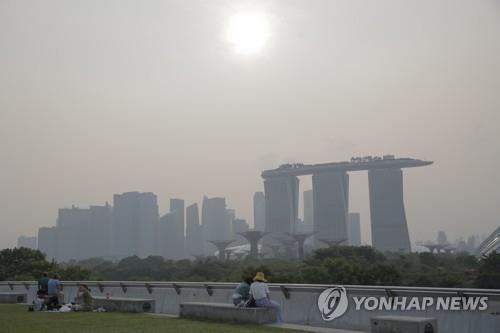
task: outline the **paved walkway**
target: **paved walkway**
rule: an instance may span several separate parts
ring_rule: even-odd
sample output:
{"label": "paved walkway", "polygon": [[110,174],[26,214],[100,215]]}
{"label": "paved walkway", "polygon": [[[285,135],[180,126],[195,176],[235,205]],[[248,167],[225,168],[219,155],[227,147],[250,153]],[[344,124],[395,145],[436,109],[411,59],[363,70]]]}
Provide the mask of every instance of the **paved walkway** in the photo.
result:
{"label": "paved walkway", "polygon": [[[284,323],[280,324],[268,324],[263,326],[285,329],[309,332],[322,333],[367,333],[369,332],[337,329],[309,326],[310,325],[305,325],[291,324]],[[154,313],[145,313],[154,316],[160,316],[173,318],[177,318],[180,316],[174,314]]]}
{"label": "paved walkway", "polygon": [[284,323],[282,324],[272,324],[266,325],[264,326],[273,327],[294,330],[310,332],[325,333],[366,333],[368,332],[356,331],[348,330],[336,329],[320,327],[317,327],[306,325],[288,324]]}

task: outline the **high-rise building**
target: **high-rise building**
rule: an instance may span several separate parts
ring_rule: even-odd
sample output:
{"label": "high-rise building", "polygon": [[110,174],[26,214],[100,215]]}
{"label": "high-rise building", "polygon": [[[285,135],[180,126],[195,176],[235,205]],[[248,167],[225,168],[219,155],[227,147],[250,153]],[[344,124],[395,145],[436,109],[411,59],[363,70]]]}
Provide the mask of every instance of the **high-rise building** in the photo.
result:
{"label": "high-rise building", "polygon": [[361,234],[360,217],[360,213],[349,213],[348,225],[349,243],[350,246],[361,246]]}
{"label": "high-rise building", "polygon": [[[315,246],[321,246],[321,243],[330,246],[346,244],[348,239],[347,222],[348,217],[349,179],[347,172],[354,171],[368,170],[369,178],[370,209],[372,228],[372,245],[380,251],[401,252],[410,252],[410,244],[403,199],[403,184],[401,168],[418,167],[429,165],[434,162],[407,158],[395,158],[393,154],[380,157],[367,156],[363,157],[352,157],[350,163],[346,161],[316,164],[290,163],[283,164],[273,170],[264,170],[261,175],[264,180],[264,184],[266,204],[266,231],[271,234],[271,238],[283,242],[279,236],[288,233],[294,233],[297,229],[297,209],[299,182],[297,176],[312,175],[313,190],[314,224],[314,232]],[[263,242],[270,248],[275,248],[280,245],[268,237]]]}
{"label": "high-rise building", "polygon": [[55,228],[39,228],[39,249],[47,253],[48,256],[62,262],[72,260],[78,260],[87,259],[93,257],[105,257],[110,255],[110,239],[112,215],[112,208],[107,204],[104,206],[92,206],[89,208],[81,208],[75,207],[59,209]]}
{"label": "high-rise building", "polygon": [[440,245],[447,245],[449,244],[446,233],[443,231],[438,231],[437,240],[437,244]]}
{"label": "high-rise building", "polygon": [[229,240],[231,235],[227,231],[231,229],[227,225],[228,220],[227,216],[225,198],[221,197],[211,198],[204,197],[202,208],[202,221],[204,245],[205,255],[213,255],[217,250],[215,246],[207,241]]}
{"label": "high-rise building", "polygon": [[37,248],[37,237],[30,237],[22,235],[23,236],[19,236],[17,242],[17,246],[18,248],[22,247],[36,250]]}
{"label": "high-rise building", "polygon": [[253,201],[254,223],[254,229],[256,230],[265,231],[266,217],[265,196],[263,192],[255,192],[253,197]]}
{"label": "high-rise building", "polygon": [[155,254],[156,250],[156,233],[158,229],[159,214],[158,211],[157,196],[152,193],[127,192],[122,194],[115,194],[113,202],[113,222],[112,226],[113,244],[113,248],[112,255],[119,258],[136,255],[142,258]]}
{"label": "high-rise building", "polygon": [[314,230],[314,247],[322,247],[326,244],[347,244],[348,236],[347,224],[348,214],[349,178],[346,172],[322,172],[313,174],[312,179],[313,184]]}
{"label": "high-rise building", "polygon": [[56,258],[58,262],[63,262],[71,260],[80,260],[89,258],[90,249],[92,246],[89,227],[90,221],[90,209],[84,209],[73,206],[72,208],[65,208],[59,209],[56,225],[57,227],[57,254]]}
{"label": "high-rise building", "polygon": [[232,236],[231,238],[236,241],[230,245],[233,246],[243,245],[247,243],[247,240],[242,236],[237,233],[239,233],[245,232],[250,230],[249,226],[245,219],[235,218],[232,222]]}
{"label": "high-rise building", "polygon": [[170,259],[177,260],[185,258],[185,235],[184,231],[185,227],[184,220],[184,200],[180,199],[170,199],[170,212],[162,217],[160,220],[158,246],[159,246],[160,254],[164,257]]}
{"label": "high-rise building", "polygon": [[48,261],[56,259],[57,253],[57,227],[40,227],[38,231],[38,249],[46,255]]}
{"label": "high-rise building", "polygon": [[196,256],[204,254],[204,244],[203,239],[202,228],[200,224],[198,205],[195,203],[186,208],[186,256]]}
{"label": "high-rise building", "polygon": [[397,168],[389,168],[385,169],[372,169],[368,171],[369,179],[370,208],[372,231],[372,243],[373,247],[382,252],[399,252],[408,253],[411,249],[408,229],[405,212],[403,196],[403,179],[402,170]]}
{"label": "high-rise building", "polygon": [[184,216],[185,218],[184,209],[184,200],[182,199],[178,199],[172,198],[174,199],[170,199],[170,212],[175,213],[177,213],[179,217],[179,225],[183,225],[181,226],[184,227]]}
{"label": "high-rise building", "polygon": [[298,213],[298,201],[299,179],[295,176],[280,176],[278,177],[271,177],[264,180],[266,207],[266,226],[265,231],[269,233],[268,237],[264,238],[263,243],[269,247],[281,245],[280,238],[284,237],[288,233],[294,233],[297,231]]}
{"label": "high-rise building", "polygon": [[175,215],[169,212],[161,217],[159,220],[158,235],[157,243],[158,245],[158,254],[167,259],[176,260],[176,253],[175,245],[176,241],[175,236],[177,230],[176,226]]}
{"label": "high-rise building", "polygon": [[90,218],[88,227],[89,239],[89,244],[91,245],[88,249],[88,257],[108,257],[111,253],[111,238],[112,216],[112,208],[107,202],[105,206],[90,206]]}

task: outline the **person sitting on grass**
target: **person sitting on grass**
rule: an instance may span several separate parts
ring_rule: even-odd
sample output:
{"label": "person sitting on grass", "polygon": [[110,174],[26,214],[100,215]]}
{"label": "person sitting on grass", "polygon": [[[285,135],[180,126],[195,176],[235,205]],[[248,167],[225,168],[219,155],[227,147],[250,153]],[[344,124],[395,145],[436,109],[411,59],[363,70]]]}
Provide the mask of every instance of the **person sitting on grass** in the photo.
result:
{"label": "person sitting on grass", "polygon": [[233,304],[236,306],[243,306],[245,303],[250,297],[249,293],[250,289],[250,285],[252,284],[252,277],[248,277],[244,279],[244,281],[240,283],[234,291],[232,296]]}
{"label": "person sitting on grass", "polygon": [[77,296],[75,299],[75,303],[80,311],[92,311],[93,307],[93,300],[91,295],[90,292],[91,291],[86,284],[81,284],[79,287],[78,291]]}
{"label": "person sitting on grass", "polygon": [[266,283],[267,281],[263,272],[257,272],[255,278],[254,276],[254,281],[250,287],[250,295],[255,301],[256,307],[264,307],[275,308],[277,313],[277,322],[279,323],[283,322],[282,318],[282,314],[281,307],[279,303],[270,299],[270,293],[268,285]]}

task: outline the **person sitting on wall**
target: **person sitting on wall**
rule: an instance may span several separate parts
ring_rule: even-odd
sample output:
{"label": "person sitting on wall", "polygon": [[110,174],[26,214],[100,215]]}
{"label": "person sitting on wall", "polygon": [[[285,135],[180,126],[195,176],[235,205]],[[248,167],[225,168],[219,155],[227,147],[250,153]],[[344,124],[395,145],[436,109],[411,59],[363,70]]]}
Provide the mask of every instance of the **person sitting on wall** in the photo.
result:
{"label": "person sitting on wall", "polygon": [[250,296],[249,292],[250,290],[250,284],[251,286],[253,280],[252,277],[248,277],[244,279],[244,281],[240,283],[234,291],[232,296],[233,304],[236,306],[242,306],[249,300]]}
{"label": "person sitting on wall", "polygon": [[48,284],[48,296],[49,298],[47,306],[48,310],[58,309],[60,306],[59,297],[61,296],[62,286],[59,280],[59,278],[60,278],[58,274],[54,274],[53,278],[49,279]]}
{"label": "person sitting on wall", "polygon": [[254,281],[250,287],[250,295],[255,301],[256,307],[264,307],[275,308],[277,313],[277,322],[279,323],[283,322],[282,318],[282,314],[281,307],[278,302],[274,301],[270,299],[270,293],[268,285],[266,283],[267,281],[263,272],[257,272],[255,278],[254,276]]}
{"label": "person sitting on wall", "polygon": [[75,299],[75,304],[77,305],[77,309],[81,311],[92,311],[93,307],[93,300],[91,295],[90,292],[91,291],[86,284],[81,284],[79,287],[77,295]]}

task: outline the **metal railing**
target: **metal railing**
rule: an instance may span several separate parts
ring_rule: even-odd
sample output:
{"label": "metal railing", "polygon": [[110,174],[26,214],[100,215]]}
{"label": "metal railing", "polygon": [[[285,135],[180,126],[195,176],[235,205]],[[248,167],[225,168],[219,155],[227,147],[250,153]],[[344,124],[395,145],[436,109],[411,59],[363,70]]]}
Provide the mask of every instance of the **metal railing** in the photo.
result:
{"label": "metal railing", "polygon": [[[451,288],[427,287],[385,286],[347,285],[343,285],[350,294],[367,295],[376,295],[394,297],[398,296],[421,297],[435,297],[456,296],[465,297],[486,296],[489,300],[494,301],[500,300],[500,289],[494,289]],[[149,281],[61,281],[62,286],[75,287],[84,284],[97,287],[102,293],[105,288],[121,288],[125,294],[129,288],[144,288],[151,294],[154,289],[171,289],[175,290],[177,294],[181,294],[183,289],[205,289],[211,297],[213,290],[230,290],[236,287],[238,283],[214,282],[171,282]],[[311,292],[315,292],[319,293],[325,289],[330,288],[337,285],[313,284],[288,284],[270,283],[269,288],[273,291],[281,291],[287,299],[294,293]],[[36,288],[38,282],[34,281],[0,281],[0,287],[8,287],[11,291],[16,287],[23,287],[29,291],[31,287]]]}

